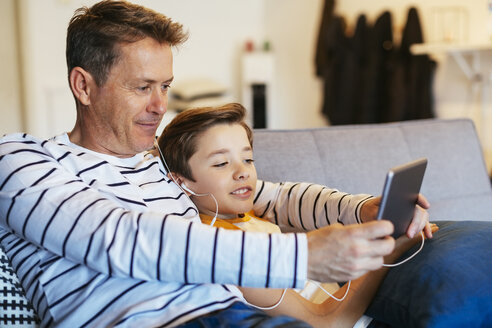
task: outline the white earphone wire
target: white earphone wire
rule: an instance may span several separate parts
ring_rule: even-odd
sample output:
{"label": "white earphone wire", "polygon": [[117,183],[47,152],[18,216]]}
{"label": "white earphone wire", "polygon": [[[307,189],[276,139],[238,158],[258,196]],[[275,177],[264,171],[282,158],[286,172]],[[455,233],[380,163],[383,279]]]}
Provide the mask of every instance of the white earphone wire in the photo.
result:
{"label": "white earphone wire", "polygon": [[171,178],[181,191],[185,194],[188,199],[192,202],[191,198],[187,195],[186,191],[187,191],[196,196],[211,196],[215,203],[215,214],[210,225],[211,226],[213,226],[217,218],[218,214],[218,203],[215,197],[212,193],[206,193],[202,194],[196,193],[183,186],[177,182],[172,173],[158,144],[157,139],[154,139],[154,144],[158,151],[162,160],[164,166],[168,173],[170,174]]}
{"label": "white earphone wire", "polygon": [[[188,198],[191,202],[191,200],[184,190],[185,189],[189,192],[197,196],[211,196],[215,202],[216,208],[215,214],[213,219],[210,225],[213,226],[217,218],[218,212],[218,203],[216,199],[213,194],[209,193],[203,194],[198,194],[188,189],[187,187],[183,189],[186,186],[182,186],[176,181],[167,164],[159,146],[156,139],[155,141],[155,145],[159,152],[165,168],[171,176],[171,178],[176,184],[185,194]],[[347,288],[343,297],[338,298],[332,294],[322,287],[320,283],[313,281],[319,288],[329,296],[335,300],[339,302],[343,301],[347,296],[350,289],[351,281],[347,281]],[[413,254],[404,260],[398,263],[392,264],[383,264],[383,266],[388,267],[395,267],[400,265],[408,261],[418,254],[422,250],[424,245],[425,239],[423,232],[421,232],[422,240],[420,248]],[[270,310],[275,308],[279,306],[283,300],[286,293],[287,289],[284,289],[280,298],[274,305],[267,307],[263,307],[252,304],[244,300],[249,305],[262,310]]]}
{"label": "white earphone wire", "polygon": [[395,267],[400,265],[408,261],[414,257],[423,249],[425,241],[425,238],[423,233],[422,231],[420,232],[422,240],[421,243],[420,248],[410,256],[407,258],[397,263],[393,264],[383,264],[383,266],[388,267]]}
{"label": "white earphone wire", "polygon": [[279,300],[274,304],[270,306],[264,307],[260,306],[250,303],[244,299],[244,302],[245,300],[247,304],[258,309],[263,310],[270,310],[274,309],[280,305],[283,300],[286,293],[287,289],[283,289],[283,291]]}
{"label": "white earphone wire", "polygon": [[339,302],[343,301],[346,297],[347,296],[350,289],[351,281],[348,281],[347,284],[347,288],[344,294],[341,298],[338,298],[329,292],[324,288],[323,288],[321,284],[315,281],[311,281],[316,285],[324,292],[329,296],[335,300]]}

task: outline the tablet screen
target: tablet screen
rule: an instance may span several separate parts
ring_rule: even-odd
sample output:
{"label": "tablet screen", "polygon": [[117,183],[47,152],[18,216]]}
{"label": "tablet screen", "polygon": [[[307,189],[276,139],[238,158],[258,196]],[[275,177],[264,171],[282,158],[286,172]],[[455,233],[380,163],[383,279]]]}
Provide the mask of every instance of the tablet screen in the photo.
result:
{"label": "tablet screen", "polygon": [[381,202],[377,218],[378,220],[383,219],[391,221],[394,225],[395,230],[392,236],[396,238],[406,233],[414,215],[415,207],[427,164],[427,158],[423,158],[392,168],[387,174],[383,190]]}

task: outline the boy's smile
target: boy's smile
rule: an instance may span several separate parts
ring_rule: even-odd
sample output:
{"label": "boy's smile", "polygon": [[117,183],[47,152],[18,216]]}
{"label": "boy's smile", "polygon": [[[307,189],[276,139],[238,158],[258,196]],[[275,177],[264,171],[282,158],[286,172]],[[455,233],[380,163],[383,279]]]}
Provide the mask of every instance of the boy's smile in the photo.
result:
{"label": "boy's smile", "polygon": [[252,189],[249,187],[245,187],[247,188],[240,188],[232,192],[231,194],[237,197],[242,199],[246,199],[249,198],[252,192]]}

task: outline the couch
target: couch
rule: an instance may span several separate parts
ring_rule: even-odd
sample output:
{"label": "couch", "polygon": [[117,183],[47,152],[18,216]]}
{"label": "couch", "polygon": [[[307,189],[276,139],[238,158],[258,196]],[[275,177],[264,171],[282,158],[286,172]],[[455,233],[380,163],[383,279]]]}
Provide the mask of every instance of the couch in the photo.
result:
{"label": "couch", "polygon": [[[428,166],[421,191],[431,203],[430,214],[431,220],[445,220],[439,233],[447,237],[432,241],[424,248],[424,252],[436,251],[439,258],[444,252],[441,248],[449,249],[449,243],[458,239],[457,243],[464,248],[457,251],[464,254],[483,247],[481,257],[492,258],[490,236],[492,232],[492,190],[478,138],[473,123],[466,119],[447,120],[433,119],[398,123],[343,126],[298,130],[255,130],[254,135],[255,162],[260,179],[275,181],[302,181],[320,183],[351,193],[368,193],[377,195],[381,192],[387,170],[392,167],[420,157],[428,157]],[[482,307],[449,307],[451,312],[465,312],[483,321],[480,312],[491,311],[492,286],[482,286],[490,283],[492,275],[489,262],[478,259],[469,264],[467,259],[454,260],[453,256],[443,256],[443,260],[451,259],[444,263],[437,264],[441,259],[434,259],[432,254],[422,254],[403,266],[391,270],[367,313],[381,322],[395,326],[432,326],[437,319],[436,327],[442,324],[443,312],[428,313],[431,306],[420,300],[424,298],[441,306],[436,297],[446,297],[455,282],[446,280],[446,270],[461,280],[460,265],[470,265],[473,272],[465,275],[471,283],[479,281],[482,285],[469,292],[470,286],[463,284],[464,291],[451,292],[460,296],[465,292],[465,300],[456,300],[469,304],[467,296],[479,299]],[[0,251],[1,274],[0,283],[9,287],[16,298],[15,304],[24,304],[26,300],[21,300],[22,288]],[[28,319],[33,317],[32,309],[24,306],[15,306],[14,311],[26,311],[15,316],[23,319],[28,326],[37,326]],[[444,268],[431,274],[433,280],[415,281],[416,277],[426,277],[429,260]],[[417,292],[414,303],[402,305],[401,300],[408,301],[408,286]],[[447,281],[447,290],[436,290],[430,287],[435,284],[445,285],[439,279]],[[487,294],[474,294],[483,287],[488,289]],[[457,323],[456,318],[448,315],[450,323]],[[476,238],[478,229],[484,238]],[[396,295],[397,299],[389,300],[389,295]],[[0,308],[0,313],[6,314],[6,308]],[[485,275],[475,278],[482,271]],[[470,240],[461,240],[467,235]],[[409,317],[416,313],[417,318]],[[432,291],[431,295],[423,294]],[[492,322],[492,312],[489,318]]]}
{"label": "couch", "polygon": [[377,195],[381,193],[388,168],[422,157],[428,157],[428,164],[421,191],[431,203],[430,214],[431,220],[492,220],[492,189],[478,137],[472,121],[465,119],[446,120],[433,119],[395,123],[340,126],[299,130],[256,130],[254,136],[254,156],[259,179],[274,181],[300,181],[320,183],[350,193],[366,193]]}
{"label": "couch", "polygon": [[[432,119],[394,123],[345,126],[298,130],[256,130],[254,136],[255,165],[260,179],[274,181],[305,181],[323,184],[349,193],[367,193],[378,195],[382,192],[385,176],[389,168],[423,157],[429,158],[421,191],[432,204],[429,210],[430,220],[437,223],[440,228],[432,240],[426,242],[422,250],[416,257],[400,266],[391,269],[387,275],[366,314],[373,318],[372,327],[492,327],[492,189],[474,124],[469,119],[457,119],[451,120]],[[416,252],[417,246],[406,253],[402,259]]]}

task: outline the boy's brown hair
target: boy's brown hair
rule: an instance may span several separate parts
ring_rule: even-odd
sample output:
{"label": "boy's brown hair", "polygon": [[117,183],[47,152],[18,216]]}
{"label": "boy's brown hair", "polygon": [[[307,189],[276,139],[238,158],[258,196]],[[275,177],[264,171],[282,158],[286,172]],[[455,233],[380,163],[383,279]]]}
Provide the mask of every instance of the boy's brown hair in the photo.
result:
{"label": "boy's brown hair", "polygon": [[149,37],[162,44],[166,43],[173,47],[182,43],[187,39],[187,33],[183,31],[182,25],[173,21],[169,18],[162,14],[142,6],[125,1],[118,1],[106,0],[95,4],[91,7],[82,7],[77,10],[70,21],[67,31],[66,48],[66,57],[69,75],[74,67],[80,67],[89,72],[94,78],[98,86],[104,85],[111,68],[118,60],[120,55],[119,44],[135,42]]}
{"label": "boy's brown hair", "polygon": [[158,140],[158,144],[164,158],[163,160],[167,165],[170,172],[177,173],[190,180],[195,181],[188,163],[190,159],[196,151],[197,140],[203,132],[216,125],[221,124],[239,124],[245,128],[251,147],[253,146],[253,134],[251,129],[244,121],[246,110],[241,104],[235,103],[230,103],[219,107],[206,107],[194,108],[186,110],[177,115],[165,128]]}

